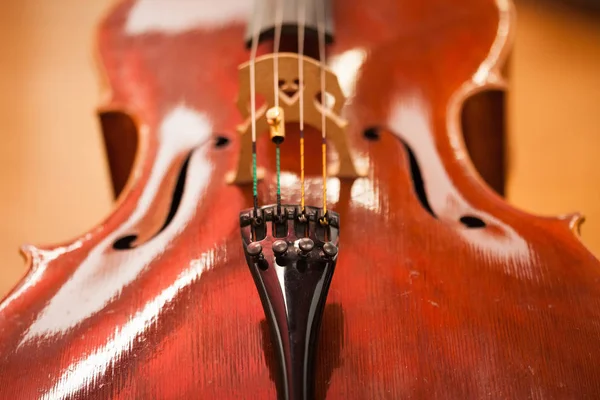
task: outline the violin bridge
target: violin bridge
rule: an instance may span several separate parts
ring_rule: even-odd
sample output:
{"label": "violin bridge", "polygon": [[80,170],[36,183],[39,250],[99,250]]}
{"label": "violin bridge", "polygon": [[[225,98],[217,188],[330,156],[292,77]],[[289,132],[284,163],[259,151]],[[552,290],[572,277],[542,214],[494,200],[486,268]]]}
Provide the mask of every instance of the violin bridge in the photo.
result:
{"label": "violin bridge", "polygon": [[316,346],[323,312],[338,256],[339,230],[339,214],[328,210],[326,226],[320,222],[324,216],[321,208],[306,207],[303,214],[300,207],[285,205],[278,211],[277,206],[266,206],[259,209],[248,209],[240,213],[240,224],[245,256],[256,285],[270,329],[270,336],[277,355],[279,375],[278,386],[280,398],[291,399],[314,398]]}
{"label": "violin bridge", "polygon": [[[304,123],[320,130],[322,126],[322,114],[325,115],[327,139],[333,143],[338,153],[338,168],[330,171],[329,176],[344,178],[355,178],[366,175],[358,169],[349,150],[346,136],[347,122],[341,115],[345,99],[336,75],[329,69],[325,67],[325,94],[321,93],[320,80],[321,64],[312,58],[292,53],[279,53],[262,56],[255,60],[255,83],[256,95],[264,99],[265,103],[253,113],[250,107],[250,82],[253,78],[250,73],[250,62],[243,64],[239,67],[239,90],[237,107],[245,121],[237,128],[241,138],[240,153],[236,170],[227,174],[227,182],[234,184],[246,184],[253,181],[252,170],[252,143],[251,136],[253,121],[256,125],[257,139],[270,130],[273,136],[273,124],[269,123],[269,111],[273,112],[275,104],[275,92],[277,92],[280,113],[285,116],[285,123],[300,122],[300,91],[302,91]],[[278,57],[279,87],[274,91],[274,57]],[[304,78],[303,82],[299,81],[299,62],[303,64]],[[260,173],[258,179],[263,178]]]}

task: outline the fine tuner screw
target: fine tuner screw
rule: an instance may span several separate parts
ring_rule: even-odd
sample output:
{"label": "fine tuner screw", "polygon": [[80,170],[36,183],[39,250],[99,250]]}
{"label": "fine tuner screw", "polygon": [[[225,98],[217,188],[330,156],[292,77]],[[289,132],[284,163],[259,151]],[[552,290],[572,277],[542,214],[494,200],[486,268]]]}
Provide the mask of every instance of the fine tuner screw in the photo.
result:
{"label": "fine tuner screw", "polygon": [[273,243],[272,247],[273,251],[276,255],[282,255],[286,252],[288,248],[288,244],[283,240],[277,240]]}
{"label": "fine tuner screw", "polygon": [[253,257],[257,257],[261,255],[262,251],[262,246],[257,242],[251,242],[247,247],[247,251],[249,255]]}
{"label": "fine tuner screw", "polygon": [[314,247],[314,243],[312,239],[308,238],[304,238],[299,240],[298,245],[302,253],[306,254],[310,252]]}
{"label": "fine tuner screw", "polygon": [[331,258],[335,257],[336,256],[338,252],[338,248],[333,243],[329,242],[327,243],[325,243],[323,247],[323,251],[325,254],[327,256]]}

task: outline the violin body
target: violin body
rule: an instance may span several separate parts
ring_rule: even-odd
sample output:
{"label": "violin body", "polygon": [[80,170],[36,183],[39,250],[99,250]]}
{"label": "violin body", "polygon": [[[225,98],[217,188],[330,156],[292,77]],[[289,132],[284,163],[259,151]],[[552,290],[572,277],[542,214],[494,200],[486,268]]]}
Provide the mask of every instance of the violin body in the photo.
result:
{"label": "violin body", "polygon": [[[366,176],[355,179],[329,178],[329,206],[340,215],[340,254],[323,313],[318,348],[314,396],[319,399],[480,398],[594,398],[600,391],[600,265],[575,236],[581,216],[543,218],[517,211],[487,187],[471,163],[462,138],[460,114],[465,101],[481,91],[505,87],[500,71],[509,49],[514,16],[509,1],[474,0],[417,2],[392,0],[334,1],[335,42],[328,48],[328,58],[349,98],[344,109],[350,150],[366,167]],[[112,168],[127,171],[114,184],[120,194],[113,211],[103,223],[73,241],[58,246],[22,248],[29,265],[29,272],[0,305],[0,392],[2,399],[58,398],[265,399],[277,397],[277,365],[263,310],[244,257],[239,228],[239,212],[252,206],[252,187],[228,183],[225,177],[236,165],[242,140],[236,129],[243,122],[235,103],[238,90],[238,66],[249,59],[243,39],[252,2],[233,1],[163,2],[125,0],[117,5],[100,26],[98,48],[110,92],[101,114],[107,137],[123,138],[124,149],[109,154]],[[282,147],[282,198],[298,204],[298,148],[294,127]],[[321,203],[320,136],[315,128],[306,131],[307,204]],[[258,188],[262,203],[274,203],[274,152],[266,135],[258,143],[258,161],[266,170]]]}

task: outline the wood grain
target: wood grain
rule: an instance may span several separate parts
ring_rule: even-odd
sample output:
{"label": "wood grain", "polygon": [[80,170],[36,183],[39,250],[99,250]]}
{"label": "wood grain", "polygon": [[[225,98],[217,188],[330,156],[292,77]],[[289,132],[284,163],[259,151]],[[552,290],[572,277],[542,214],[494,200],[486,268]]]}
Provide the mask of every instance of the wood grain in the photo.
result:
{"label": "wood grain", "polygon": [[[448,10],[446,1],[433,1],[425,7],[410,1],[398,12],[398,2],[381,1],[369,20],[358,7],[338,8],[339,38],[331,53],[338,54],[359,45],[369,49],[350,111],[352,148],[369,162],[369,177],[353,182],[339,181],[330,204],[342,215],[341,253],[328,304],[338,311],[325,315],[317,387],[326,398],[479,398],[489,396],[516,398],[535,396],[554,398],[594,396],[599,390],[599,264],[572,233],[578,217],[538,218],[514,209],[483,185],[467,159],[452,121],[458,116],[456,91],[475,74],[496,38],[498,11],[492,2],[462,0]],[[232,132],[240,119],[234,107],[236,67],[248,54],[232,50],[244,35],[242,23],[225,24],[214,30],[195,30],[176,36],[123,37],[122,27],[131,2],[125,2],[114,10],[101,31],[101,50],[113,91],[110,102],[137,114],[144,151],[114,213],[84,235],[61,246],[27,247],[31,273],[0,306],[0,381],[11,398],[52,397],[137,398],[160,397],[273,398],[274,386],[269,373],[269,344],[264,337],[262,311],[242,256],[236,217],[239,210],[250,205],[249,191],[224,184],[224,175],[235,166],[238,142],[226,148],[211,147],[213,135]],[[139,233],[155,215],[152,208],[172,195],[171,166],[187,152],[192,152],[182,206],[169,228],[138,248],[118,251],[111,245],[121,235]],[[265,139],[260,145],[260,163],[268,167],[261,189],[263,202],[273,201],[272,150]],[[411,147],[423,176],[432,211],[428,212],[417,197],[407,147]],[[487,226],[478,230],[468,229],[457,221],[466,213],[482,218]],[[291,201],[297,201],[298,193],[292,172],[282,194]],[[364,128],[381,125],[379,141],[367,142],[362,135]],[[319,203],[318,180],[308,187],[308,202]],[[318,152],[318,138],[309,134],[307,154]],[[284,152],[282,165],[291,165],[297,153]],[[423,25],[440,29],[423,31]]]}
{"label": "wood grain", "polygon": [[[0,176],[0,254],[4,264],[0,269],[0,293],[5,294],[26,271],[18,250],[23,243],[57,243],[77,236],[105,216],[111,206],[112,195],[99,126],[94,111],[100,102],[102,92],[98,77],[98,66],[93,57],[93,36],[97,23],[113,0],[91,0],[84,3],[68,0],[52,1],[24,0],[0,4],[1,42],[6,51],[0,55],[3,73],[0,77],[1,88],[11,96],[0,96],[3,128],[0,132],[0,162],[3,167]],[[582,232],[582,241],[596,254],[600,254],[600,191],[594,182],[600,181],[600,164],[596,161],[597,114],[593,106],[597,104],[600,34],[596,18],[565,7],[556,8],[544,3],[522,0],[516,3],[519,17],[516,41],[510,68],[512,78],[508,100],[508,130],[506,165],[508,174],[507,195],[510,202],[531,212],[552,216],[580,210],[586,217]],[[559,80],[555,77],[556,68],[540,75],[548,65],[554,65],[563,61]],[[53,152],[42,152],[44,140],[55,144]],[[68,201],[73,190],[82,201]],[[57,190],[48,182],[59,182],[65,189]],[[67,73],[71,87],[78,89],[64,90]],[[544,143],[544,151],[538,151],[540,140]],[[547,118],[546,110],[552,110],[552,118]],[[30,111],[35,109],[35,118],[29,118]],[[83,32],[73,36],[72,31]]]}

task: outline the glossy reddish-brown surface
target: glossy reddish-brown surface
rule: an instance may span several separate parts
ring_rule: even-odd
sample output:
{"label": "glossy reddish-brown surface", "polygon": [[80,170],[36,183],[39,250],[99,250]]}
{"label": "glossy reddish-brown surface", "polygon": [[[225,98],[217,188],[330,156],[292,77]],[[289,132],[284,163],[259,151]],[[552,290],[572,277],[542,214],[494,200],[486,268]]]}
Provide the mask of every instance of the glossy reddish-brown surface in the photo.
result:
{"label": "glossy reddish-brown surface", "polygon": [[[341,215],[340,253],[323,320],[316,385],[319,398],[338,399],[457,398],[595,398],[600,390],[600,266],[574,235],[578,217],[538,218],[511,208],[483,184],[466,156],[459,129],[460,106],[467,95],[502,84],[498,72],[510,38],[511,10],[505,1],[471,0],[425,2],[372,0],[366,9],[362,1],[335,1],[336,42],[329,50],[331,62],[357,68],[356,59],[365,56],[345,114],[351,124],[348,133],[353,153],[370,167],[368,177],[353,181],[329,180],[329,206]],[[240,210],[251,206],[249,189],[226,185],[225,176],[236,164],[239,142],[235,128],[241,121],[235,106],[237,66],[250,57],[242,45],[249,6],[229,0],[210,4],[228,11],[232,18],[206,13],[193,28],[147,32],[131,15],[158,1],[126,1],[118,5],[101,26],[99,51],[112,92],[106,108],[128,111],[138,124],[139,146],[134,168],[112,214],[99,226],[70,243],[46,248],[24,248],[32,270],[0,305],[0,393],[3,398],[174,398],[275,398],[272,354],[262,308],[243,255],[237,217]],[[299,201],[297,141],[291,128],[283,150],[283,197],[286,204]],[[308,204],[320,205],[319,137],[315,130],[307,133]],[[259,186],[262,203],[274,202],[272,149],[264,136],[258,162],[266,168],[266,178]],[[191,151],[183,195],[175,217],[162,229],[180,168]],[[412,150],[420,168],[431,213],[426,210],[416,195],[404,141]],[[132,249],[114,250],[112,243],[133,233],[139,236]],[[487,226],[471,230],[458,221],[465,216],[479,217]],[[372,126],[382,127],[379,141],[366,141],[361,132]],[[232,140],[228,147],[215,147],[214,137],[225,135]]]}

